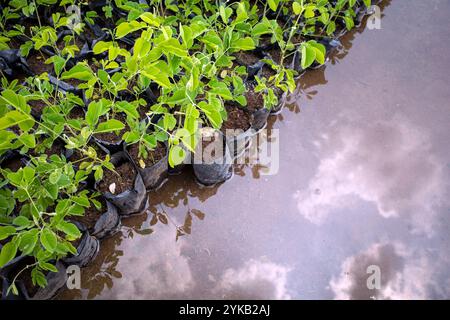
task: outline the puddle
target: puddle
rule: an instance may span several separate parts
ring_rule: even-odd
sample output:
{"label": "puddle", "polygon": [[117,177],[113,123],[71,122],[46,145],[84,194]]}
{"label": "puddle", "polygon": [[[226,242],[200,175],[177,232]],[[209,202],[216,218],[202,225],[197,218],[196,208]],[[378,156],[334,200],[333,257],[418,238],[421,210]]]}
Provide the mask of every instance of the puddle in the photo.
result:
{"label": "puddle", "polygon": [[[240,299],[289,299],[450,298],[450,227],[448,182],[450,177],[450,122],[449,101],[450,67],[448,35],[450,31],[450,5],[448,1],[431,0],[426,2],[386,1],[380,30],[361,30],[350,33],[342,40],[344,47],[327,67],[307,73],[300,81],[298,92],[290,99],[293,103],[279,115],[272,117],[268,127],[279,130],[279,172],[275,175],[263,175],[263,167],[242,165],[236,169],[234,177],[223,185],[203,189],[193,181],[191,171],[173,177],[156,193],[150,193],[150,213],[124,220],[120,234],[103,241],[98,257],[89,267],[82,269],[82,290],[66,290],[58,296],[62,299],[172,299],[176,298],[195,299],[219,298]],[[381,273],[380,289],[367,288],[367,279],[374,267]]]}

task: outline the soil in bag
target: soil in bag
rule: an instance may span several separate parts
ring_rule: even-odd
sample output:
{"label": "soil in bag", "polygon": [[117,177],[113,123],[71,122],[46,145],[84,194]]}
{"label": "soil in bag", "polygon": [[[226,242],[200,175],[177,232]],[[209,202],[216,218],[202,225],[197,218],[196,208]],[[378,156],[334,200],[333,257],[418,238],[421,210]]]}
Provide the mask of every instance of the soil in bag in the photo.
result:
{"label": "soil in bag", "polygon": [[242,108],[229,104],[224,104],[227,112],[227,120],[223,122],[221,130],[225,137],[231,156],[234,158],[242,154],[249,145],[250,138],[254,134],[254,130],[251,129],[252,117],[250,113]]}
{"label": "soil in bag", "polygon": [[50,146],[46,145],[43,145],[45,137],[42,136],[37,139],[37,144],[35,148],[29,152],[31,156],[35,156],[36,157],[44,154],[48,157],[49,157],[54,154],[61,156],[66,154],[65,143],[62,139],[58,139],[54,140]]}
{"label": "soil in bag", "polygon": [[45,56],[38,52],[31,52],[27,59],[27,63],[30,69],[35,75],[39,75],[45,72],[49,74],[51,74],[53,70],[53,64],[45,64],[45,62],[48,57]]}
{"label": "soil in bag", "polygon": [[123,151],[112,155],[111,162],[115,166],[114,171],[106,169],[104,172],[102,180],[96,183],[96,189],[104,195],[106,199],[116,206],[119,210],[119,215],[127,215],[144,212],[147,202],[147,198],[146,189],[142,178],[136,168]]}
{"label": "soil in bag", "polygon": [[136,165],[143,179],[145,185],[147,189],[155,189],[159,187],[168,175],[168,151],[166,145],[160,142],[158,142],[157,146],[152,150],[146,149],[147,154],[146,158],[139,154],[139,144],[135,143],[126,147],[127,152]]}
{"label": "soil in bag", "polygon": [[113,194],[119,194],[129,190],[133,189],[134,182],[137,174],[135,169],[131,162],[126,162],[115,168],[115,172],[111,170],[105,170],[102,179],[98,185],[98,190],[103,193],[109,192]]}
{"label": "soil in bag", "polygon": [[1,160],[0,167],[3,169],[8,169],[12,171],[13,172],[17,172],[20,168],[24,167],[29,160],[26,156],[22,155],[17,151],[16,150],[12,150],[10,154],[3,159]]}
{"label": "soil in bag", "polygon": [[269,109],[264,107],[264,98],[261,92],[255,92],[253,84],[247,82],[247,90],[245,95],[247,102],[246,110],[252,115],[251,120],[251,128],[257,132],[262,129],[266,126],[268,117],[270,113]]}

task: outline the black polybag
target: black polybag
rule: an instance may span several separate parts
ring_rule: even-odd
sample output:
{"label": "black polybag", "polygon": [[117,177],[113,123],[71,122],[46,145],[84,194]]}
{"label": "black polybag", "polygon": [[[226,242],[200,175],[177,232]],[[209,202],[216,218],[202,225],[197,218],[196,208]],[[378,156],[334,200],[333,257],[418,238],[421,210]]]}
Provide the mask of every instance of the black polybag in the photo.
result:
{"label": "black polybag", "polygon": [[86,228],[83,224],[76,222],[73,223],[79,228],[82,233],[81,240],[77,248],[77,255],[70,255],[62,260],[67,266],[72,265],[77,265],[81,267],[87,266],[96,256],[99,250],[100,245],[98,239],[90,235],[89,231]]}
{"label": "black polybag", "polygon": [[165,156],[156,163],[149,167],[143,168],[136,164],[127,151],[126,144],[124,144],[124,151],[127,155],[131,162],[132,161],[142,177],[142,179],[147,190],[153,190],[158,188],[168,176],[168,148],[166,148],[166,152]]}
{"label": "black polybag", "polygon": [[119,231],[121,224],[121,220],[119,215],[118,210],[113,204],[106,200],[106,210],[99,218],[95,224],[90,231],[91,235],[95,237],[100,240],[113,235]]}
{"label": "black polybag", "polygon": [[125,216],[134,214],[141,213],[147,208],[147,197],[146,188],[141,175],[133,162],[131,162],[127,155],[122,151],[121,151],[114,154],[111,158],[111,162],[116,166],[120,165],[126,161],[130,161],[134,166],[136,171],[136,175],[133,189],[125,191],[121,193],[116,195],[109,192],[104,192],[103,196],[114,205],[118,208],[120,215]]}
{"label": "black polybag", "polygon": [[219,131],[208,128],[201,128],[201,137],[205,136],[203,133],[205,129],[214,131],[214,134],[216,138],[213,143],[218,145],[220,149],[219,154],[215,154],[213,158],[206,161],[202,155],[202,143],[200,139],[195,154],[197,155],[194,159],[193,166],[194,174],[198,182],[203,185],[210,186],[223,182],[231,178],[233,173],[232,170],[232,165],[233,159],[227,144],[222,133]]}

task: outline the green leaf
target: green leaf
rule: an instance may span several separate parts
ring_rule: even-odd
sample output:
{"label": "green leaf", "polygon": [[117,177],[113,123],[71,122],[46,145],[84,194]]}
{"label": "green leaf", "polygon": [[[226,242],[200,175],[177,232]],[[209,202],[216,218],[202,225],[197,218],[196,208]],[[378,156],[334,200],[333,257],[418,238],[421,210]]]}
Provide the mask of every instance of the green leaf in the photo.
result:
{"label": "green leaf", "polygon": [[187,55],[187,51],[184,46],[179,43],[177,39],[171,38],[170,38],[158,44],[158,45],[163,51],[166,55],[169,54],[173,54],[180,57],[186,57]]}
{"label": "green leaf", "polygon": [[327,34],[330,35],[334,33],[336,29],[336,25],[334,21],[330,21],[330,22],[327,27]]}
{"label": "green leaf", "polygon": [[242,96],[235,97],[235,100],[242,106],[246,106],[247,104],[247,100],[245,96],[241,95]]}
{"label": "green leaf", "polygon": [[220,111],[221,110],[216,107],[203,101],[201,101],[198,105],[205,114],[207,117],[212,126],[217,129],[220,129],[221,126],[223,121],[222,116]]}
{"label": "green leaf", "polygon": [[176,91],[175,91],[171,97],[167,99],[166,103],[167,102],[169,104],[181,104],[187,100],[186,94],[186,90],[184,89],[180,89]]}
{"label": "green leaf", "polygon": [[114,119],[109,119],[111,120],[108,120],[99,124],[94,132],[97,133],[101,133],[114,131],[118,131],[122,130],[125,126],[123,123],[118,120]]}
{"label": "green leaf", "polygon": [[145,69],[141,70],[141,74],[146,77],[152,80],[161,86],[166,88],[170,88],[172,85],[167,75],[168,74],[163,73],[160,69],[154,66],[150,65],[149,66],[145,66]]}
{"label": "green leaf", "polygon": [[72,239],[78,239],[81,235],[81,233],[77,227],[72,223],[70,223],[63,221],[57,225],[57,229],[63,232],[67,235]]}
{"label": "green leaf", "polygon": [[56,75],[59,75],[62,69],[65,65],[66,61],[65,59],[57,55],[54,55],[46,60],[45,63],[48,64],[53,63],[54,68]]}
{"label": "green leaf", "polygon": [[17,246],[14,241],[13,241],[6,243],[2,248],[0,254],[0,268],[2,268],[4,266],[13,259],[15,258],[17,251]]}
{"label": "green leaf", "polygon": [[15,228],[12,226],[0,226],[0,240],[2,240],[8,238],[8,237],[16,232],[16,228]]}
{"label": "green leaf", "polygon": [[223,22],[227,24],[229,19],[233,12],[234,11],[230,8],[228,7],[224,7],[226,6],[222,4],[219,8],[219,13],[221,17]]}
{"label": "green leaf", "polygon": [[86,65],[78,63],[78,64],[73,67],[68,71],[62,73],[61,79],[63,80],[68,79],[76,79],[84,81],[88,81],[92,79],[94,76],[92,70]]}
{"label": "green leaf", "polygon": [[344,20],[346,25],[347,30],[351,30],[354,26],[354,22],[352,18],[346,16],[345,18],[344,16]]}
{"label": "green leaf", "polygon": [[127,116],[133,118],[133,119],[137,119],[139,118],[139,114],[136,107],[132,104],[126,101],[120,101],[116,103],[116,107],[118,111],[119,110],[127,114]]}
{"label": "green leaf", "polygon": [[232,100],[233,98],[232,94],[228,87],[224,82],[216,81],[212,81],[209,83],[210,89],[211,87],[210,93],[219,95],[222,97],[227,100]]}
{"label": "green leaf", "polygon": [[270,8],[272,11],[276,11],[278,6],[278,4],[280,0],[267,0],[267,4],[268,3]]}
{"label": "green leaf", "polygon": [[238,5],[236,12],[237,16],[235,22],[236,23],[238,23],[247,20],[248,16],[247,11],[244,4],[245,3],[239,2]]}
{"label": "green leaf", "polygon": [[297,15],[301,14],[303,9],[301,5],[297,2],[293,2],[293,11],[295,15]]}
{"label": "green leaf", "polygon": [[231,46],[234,50],[241,50],[245,51],[247,50],[251,50],[255,49],[255,44],[252,38],[248,37],[244,37],[246,38],[241,38],[233,42]]}
{"label": "green leaf", "polygon": [[30,113],[30,107],[27,105],[25,97],[19,94],[17,94],[13,91],[9,89],[7,89],[3,91],[1,97],[0,95],[0,100],[8,105],[13,106],[13,107],[26,113]]}
{"label": "green leaf", "polygon": [[34,284],[36,284],[43,288],[47,286],[47,280],[44,274],[36,267],[32,270],[31,274],[33,283]]}
{"label": "green leaf", "polygon": [[35,175],[35,171],[33,168],[29,167],[26,167],[20,170],[24,171],[23,172],[23,179],[26,184],[29,185],[33,182]]}
{"label": "green leaf", "polygon": [[313,18],[315,15],[315,10],[314,12],[315,6],[308,6],[307,8],[306,6],[305,13],[305,18],[310,19],[308,18]]}
{"label": "green leaf", "polygon": [[116,32],[116,38],[119,39],[123,37],[132,32],[134,32],[146,26],[147,25],[134,20],[130,22],[123,22],[117,27]]}
{"label": "green leaf", "polygon": [[24,228],[30,226],[31,222],[27,217],[23,216],[18,216],[13,220],[13,224],[19,227]]}
{"label": "green leaf", "polygon": [[15,296],[19,295],[19,293],[17,287],[15,283],[12,283],[9,287],[7,291],[7,293],[6,295],[9,295],[10,290],[14,295],[17,295]]}
{"label": "green leaf", "polygon": [[73,196],[71,199],[72,201],[81,206],[88,208],[90,205],[88,198],[85,196]]}
{"label": "green leaf", "polygon": [[32,253],[35,247],[38,240],[38,236],[39,232],[37,229],[32,229],[32,230],[25,232],[21,237],[19,248],[24,255],[28,255]]}
{"label": "green leaf", "polygon": [[214,31],[210,31],[209,33],[200,39],[200,41],[204,43],[210,47],[214,50],[218,50],[219,49],[223,50],[223,43],[221,39]]}
{"label": "green leaf", "polygon": [[42,231],[40,235],[40,241],[46,250],[52,253],[53,253],[57,245],[57,239],[56,235],[53,231],[46,227]]}
{"label": "green leaf", "polygon": [[39,266],[44,270],[56,273],[58,272],[58,269],[54,265],[47,262],[41,261],[39,261]]}
{"label": "green leaf", "polygon": [[177,122],[175,117],[174,116],[174,115],[167,113],[169,114],[165,114],[163,120],[163,124],[164,128],[166,131],[170,131],[174,129],[176,125]]}
{"label": "green leaf", "polygon": [[63,199],[65,200],[60,200],[56,206],[55,211],[58,216],[62,216],[66,214],[68,207],[69,209],[70,201],[67,199]]}
{"label": "green leaf", "polygon": [[145,39],[141,38],[138,38],[135,43],[133,49],[133,53],[137,58],[141,58],[146,56],[150,50],[151,48],[151,43]]}
{"label": "green leaf", "polygon": [[302,43],[301,48],[301,67],[304,69],[310,67],[315,60],[316,56],[316,52],[313,47],[309,45],[306,43]]}
{"label": "green leaf", "polygon": [[268,34],[272,32],[268,23],[264,22],[260,22],[253,27],[252,32],[253,35],[257,36],[265,34]]}
{"label": "green leaf", "polygon": [[57,184],[57,183],[59,180],[61,176],[62,175],[60,170],[55,170],[51,172],[49,176],[49,182],[52,184]]}
{"label": "green leaf", "polygon": [[307,43],[313,48],[314,48],[316,55],[315,59],[318,63],[323,64],[325,63],[326,49],[324,45],[316,42],[317,41],[312,40]]}
{"label": "green leaf", "polygon": [[23,133],[25,134],[20,135],[18,139],[19,139],[19,141],[23,143],[23,144],[29,148],[34,148],[36,145],[35,135],[27,133]]}
{"label": "green leaf", "polygon": [[188,26],[184,26],[180,24],[180,34],[182,38],[183,42],[186,46],[187,48],[191,48],[193,44],[193,33],[192,29]]}
{"label": "green leaf", "polygon": [[93,101],[88,105],[88,109],[85,117],[86,121],[90,128],[94,128],[95,126],[98,122],[99,118],[102,113],[102,105],[100,101],[95,102]]}
{"label": "green leaf", "polygon": [[177,165],[182,163],[186,156],[186,152],[183,148],[178,145],[175,145],[170,148],[168,160],[171,167],[175,167]]}
{"label": "green leaf", "polygon": [[160,25],[160,18],[156,16],[150,12],[146,12],[142,14],[138,17],[140,18],[145,22],[150,25],[155,27],[159,27]]}
{"label": "green leaf", "polygon": [[45,191],[47,194],[51,199],[56,200],[58,195],[58,186],[55,184],[51,184],[49,180],[49,183],[47,183],[43,186]]}
{"label": "green leaf", "polygon": [[14,111],[10,111],[0,118],[0,130],[2,130],[18,125],[22,131],[27,131],[33,127],[34,123],[35,123],[33,118],[29,115],[25,114],[16,110],[12,110]]}
{"label": "green leaf", "polygon": [[99,41],[94,45],[93,49],[93,53],[95,54],[99,54],[108,50],[111,46],[111,42]]}
{"label": "green leaf", "polygon": [[95,181],[100,181],[102,179],[103,175],[103,169],[102,167],[98,167],[95,171],[94,173],[94,177]]}

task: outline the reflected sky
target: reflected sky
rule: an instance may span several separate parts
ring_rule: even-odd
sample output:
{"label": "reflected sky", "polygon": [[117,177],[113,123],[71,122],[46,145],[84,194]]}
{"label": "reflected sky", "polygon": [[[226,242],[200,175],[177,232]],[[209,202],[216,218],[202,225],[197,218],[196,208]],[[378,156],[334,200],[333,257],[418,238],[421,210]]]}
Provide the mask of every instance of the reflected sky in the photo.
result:
{"label": "reflected sky", "polygon": [[[195,183],[189,170],[170,179],[159,191],[150,194],[150,213],[125,219],[120,233],[102,242],[102,248],[94,263],[82,271],[82,289],[61,292],[59,299],[172,299],[176,298],[197,299],[349,299],[450,298],[450,203],[450,140],[450,73],[450,62],[448,36],[450,32],[450,2],[443,0],[386,2],[380,30],[356,30],[343,39],[343,48],[335,54],[327,67],[307,73],[300,80],[297,92],[290,99],[291,104],[279,115],[271,118],[269,128],[279,129],[280,164],[278,175],[262,175],[259,166],[238,166],[231,181],[213,188],[202,188]],[[381,269],[381,290],[369,290],[366,285],[367,268],[375,264]]]}

